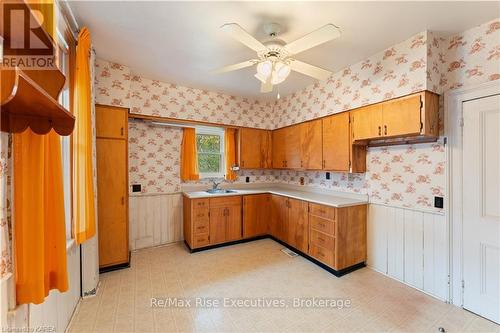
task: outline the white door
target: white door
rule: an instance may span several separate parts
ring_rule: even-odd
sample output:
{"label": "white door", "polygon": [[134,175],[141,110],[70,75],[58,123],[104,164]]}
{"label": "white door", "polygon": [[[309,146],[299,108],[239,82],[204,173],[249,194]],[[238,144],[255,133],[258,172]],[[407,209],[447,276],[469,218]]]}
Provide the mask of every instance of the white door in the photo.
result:
{"label": "white door", "polygon": [[463,236],[464,280],[464,308],[496,322],[500,323],[500,215],[500,95],[495,95],[463,103],[464,128],[463,133]]}

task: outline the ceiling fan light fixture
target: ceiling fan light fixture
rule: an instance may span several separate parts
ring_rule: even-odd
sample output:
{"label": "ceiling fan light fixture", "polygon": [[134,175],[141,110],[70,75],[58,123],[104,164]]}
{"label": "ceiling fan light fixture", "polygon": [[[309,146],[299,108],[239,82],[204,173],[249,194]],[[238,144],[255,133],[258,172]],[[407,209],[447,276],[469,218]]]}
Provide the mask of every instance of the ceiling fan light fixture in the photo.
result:
{"label": "ceiling fan light fixture", "polygon": [[275,65],[274,70],[272,76],[272,84],[274,85],[278,84],[282,82],[287,78],[290,73],[291,69],[288,65],[282,62],[277,62]]}
{"label": "ceiling fan light fixture", "polygon": [[267,78],[272,73],[273,65],[271,61],[267,60],[267,61],[260,62],[257,66],[257,72],[261,77],[265,77],[267,80]]}
{"label": "ceiling fan light fixture", "polygon": [[264,76],[259,73],[256,73],[254,76],[260,81],[265,84],[267,82],[268,76]]}

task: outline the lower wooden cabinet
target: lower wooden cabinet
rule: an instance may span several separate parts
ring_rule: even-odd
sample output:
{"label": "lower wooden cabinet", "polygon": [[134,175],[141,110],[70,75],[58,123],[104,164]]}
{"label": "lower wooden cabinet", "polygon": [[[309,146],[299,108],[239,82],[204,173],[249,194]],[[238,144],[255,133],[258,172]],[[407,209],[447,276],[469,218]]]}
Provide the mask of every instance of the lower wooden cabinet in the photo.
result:
{"label": "lower wooden cabinet", "polygon": [[366,229],[367,205],[361,205],[342,208],[336,208],[310,203],[309,204],[309,232],[310,236],[309,247],[309,255],[314,258],[338,271],[365,262],[367,249],[366,240]]}
{"label": "lower wooden cabinet", "polygon": [[242,229],[241,196],[194,199],[190,199],[184,195],[183,203],[184,233],[185,240],[192,249],[238,240],[242,238]]}
{"label": "lower wooden cabinet", "polygon": [[184,196],[184,235],[187,243],[191,249],[195,249],[251,237],[270,235],[303,253],[338,271],[348,268],[366,261],[366,230],[367,204],[341,208],[336,208],[278,195],[264,194],[251,195],[212,198],[192,199]]}
{"label": "lower wooden cabinet", "polygon": [[243,208],[242,212],[243,218],[243,238],[249,238],[262,235],[265,235],[269,233],[269,226],[271,218],[271,194],[257,194],[255,195],[249,195],[243,196]]}

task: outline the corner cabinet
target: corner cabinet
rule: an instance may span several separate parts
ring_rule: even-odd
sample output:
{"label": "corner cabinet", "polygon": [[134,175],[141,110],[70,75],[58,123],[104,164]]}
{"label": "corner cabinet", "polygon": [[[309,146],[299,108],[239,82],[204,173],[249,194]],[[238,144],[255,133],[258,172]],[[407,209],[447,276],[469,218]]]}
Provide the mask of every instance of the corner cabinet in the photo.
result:
{"label": "corner cabinet", "polygon": [[263,169],[272,168],[272,132],[269,130],[246,128],[242,128],[239,135],[240,141],[240,169]]}
{"label": "corner cabinet", "polygon": [[322,170],[322,121],[319,119],[279,129],[273,131],[273,145],[272,166],[276,169],[290,169],[313,170]]}
{"label": "corner cabinet", "polygon": [[439,96],[433,93],[425,91],[420,93],[415,94],[368,106],[351,111],[352,137],[353,142],[359,144],[380,145],[393,143],[398,144],[408,142],[431,141],[435,141],[439,135],[438,114],[439,100]]}

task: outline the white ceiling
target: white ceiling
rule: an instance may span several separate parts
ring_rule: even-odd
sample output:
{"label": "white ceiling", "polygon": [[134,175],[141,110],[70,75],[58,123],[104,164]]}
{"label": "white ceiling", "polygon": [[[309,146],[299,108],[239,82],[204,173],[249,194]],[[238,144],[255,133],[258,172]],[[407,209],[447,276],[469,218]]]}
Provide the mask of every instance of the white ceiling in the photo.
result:
{"label": "white ceiling", "polygon": [[[216,68],[254,58],[256,53],[234,40],[218,29],[224,23],[236,22],[258,39],[266,40],[262,27],[265,23],[276,22],[285,27],[279,38],[290,42],[328,23],[333,23],[341,28],[342,36],[338,39],[299,54],[296,58],[335,72],[427,29],[448,35],[462,31],[500,16],[499,2],[263,2],[185,2],[135,1],[131,2],[115,1],[70,1],[70,6],[80,26],[89,27],[98,57],[129,66],[133,72],[145,77],[196,88],[213,90],[235,95],[263,99],[275,98],[276,93],[264,94],[259,93],[260,83],[254,76],[255,67],[223,74],[211,74],[210,71]],[[315,82],[310,78],[293,72],[278,88],[282,97]]]}

